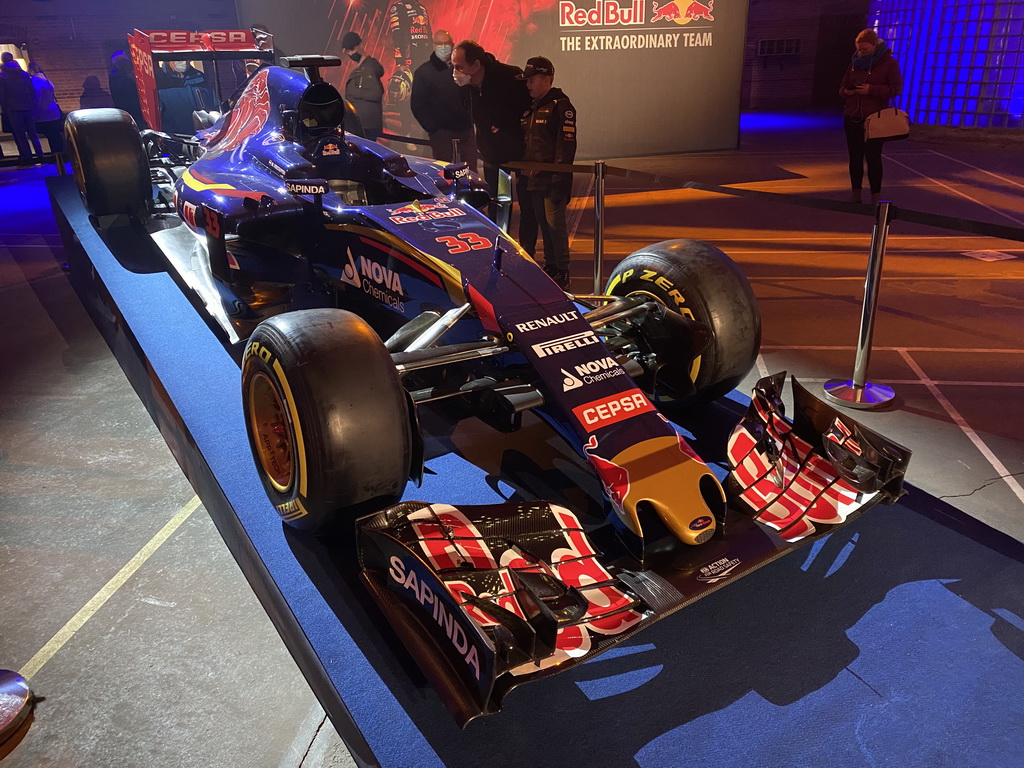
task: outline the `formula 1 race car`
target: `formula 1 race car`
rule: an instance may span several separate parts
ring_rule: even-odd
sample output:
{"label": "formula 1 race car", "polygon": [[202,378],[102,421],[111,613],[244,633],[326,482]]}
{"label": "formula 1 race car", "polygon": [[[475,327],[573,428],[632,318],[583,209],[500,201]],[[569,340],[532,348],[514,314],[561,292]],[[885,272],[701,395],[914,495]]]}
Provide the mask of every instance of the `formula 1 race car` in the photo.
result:
{"label": "formula 1 race car", "polygon": [[[118,110],[80,110],[68,117],[68,145],[82,198],[100,229],[142,223],[229,342],[241,351],[243,407],[253,456],[266,493],[286,524],[306,532],[358,520],[365,579],[392,623],[438,685],[460,722],[496,709],[513,684],[565,668],[726,581],[852,518],[873,504],[898,498],[909,452],[802,393],[795,424],[782,415],[781,376],[762,380],[749,415],[730,440],[730,494],[668,418],[671,409],[706,402],[732,389],[752,369],[760,345],[760,320],[754,294],[739,268],[720,250],[705,243],[679,239],[645,247],[617,264],[603,296],[569,296],[502,230],[481,213],[490,201],[488,186],[465,166],[407,157],[345,131],[345,102],[318,72],[337,58],[306,56],[257,69],[195,139],[139,130]],[[571,511],[546,504],[467,509],[400,501],[409,480],[421,477],[424,449],[416,407],[454,397],[471,414],[504,431],[518,429],[524,410],[539,415],[589,463],[602,484],[622,555],[603,564]],[[747,516],[725,532],[730,498]]]}

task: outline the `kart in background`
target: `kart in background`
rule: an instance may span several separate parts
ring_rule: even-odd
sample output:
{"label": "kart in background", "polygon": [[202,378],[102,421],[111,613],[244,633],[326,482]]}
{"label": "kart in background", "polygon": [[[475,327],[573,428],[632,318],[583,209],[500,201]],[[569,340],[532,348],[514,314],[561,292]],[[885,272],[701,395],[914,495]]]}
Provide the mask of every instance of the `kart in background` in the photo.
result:
{"label": "kart in background", "polygon": [[[604,296],[568,296],[484,213],[490,190],[464,166],[407,157],[345,131],[346,102],[318,73],[338,58],[308,56],[257,69],[196,139],[143,131],[118,110],[81,110],[68,118],[68,143],[82,198],[101,229],[130,222],[145,226],[228,340],[241,349],[243,406],[253,456],[266,493],[286,524],[311,533],[357,517],[364,580],[461,723],[497,708],[508,689],[586,659],[662,616],[856,516],[874,503],[898,498],[909,453],[798,389],[796,421],[783,418],[780,376],[760,381],[750,412],[730,439],[730,494],[662,411],[706,402],[730,390],[751,370],[759,350],[760,320],[753,292],[739,268],[720,250],[700,241],[670,240],[638,250],[615,267]],[[455,397],[469,413],[504,431],[516,430],[528,409],[545,421],[586,459],[602,483],[621,552],[601,558],[572,511],[541,502],[473,508],[400,501],[408,482],[421,477],[424,456],[417,407]],[[736,523],[728,509],[730,499],[744,511]]]}

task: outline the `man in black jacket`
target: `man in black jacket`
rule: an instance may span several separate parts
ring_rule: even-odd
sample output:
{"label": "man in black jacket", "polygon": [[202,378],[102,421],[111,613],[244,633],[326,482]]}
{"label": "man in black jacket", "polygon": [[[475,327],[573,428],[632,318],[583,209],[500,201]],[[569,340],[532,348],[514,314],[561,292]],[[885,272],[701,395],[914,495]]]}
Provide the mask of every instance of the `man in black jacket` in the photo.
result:
{"label": "man in black jacket", "polygon": [[[496,191],[499,166],[504,163],[521,160],[524,147],[520,117],[530,104],[530,97],[518,67],[497,62],[494,56],[488,53],[475,41],[465,40],[458,44],[452,54],[453,78],[460,87],[460,95],[475,127],[478,152],[483,160],[485,180],[491,185],[492,191]],[[490,214],[493,219],[496,214],[496,203],[492,202]]]}
{"label": "man in black jacket", "polygon": [[[572,173],[533,170],[520,173],[517,187],[521,212],[519,236],[520,243],[531,256],[535,254],[538,222],[543,239],[545,260],[544,269],[561,288],[568,288],[570,258],[566,217],[566,208],[571,195]],[[568,97],[559,88],[553,87],[554,67],[548,58],[535,57],[528,60],[523,76],[533,103],[523,114],[521,120],[525,141],[524,162],[565,164],[573,164],[576,150],[576,112]],[[528,208],[533,210],[533,217],[525,215]]]}
{"label": "man in black jacket", "polygon": [[345,90],[345,98],[350,101],[360,119],[366,138],[375,141],[383,131],[383,101],[384,87],[381,80],[384,73],[383,66],[373,57],[363,53],[363,40],[355,31],[347,31],[341,39],[342,52],[357,64],[348,75]]}
{"label": "man in black jacket", "polygon": [[452,77],[452,64],[453,38],[447,30],[439,30],[433,36],[433,51],[428,60],[415,70],[410,101],[413,114],[429,137],[434,159],[452,162],[452,139],[460,139],[460,159],[467,162],[473,171],[477,169],[477,155],[472,123],[468,112],[461,99],[459,89]]}

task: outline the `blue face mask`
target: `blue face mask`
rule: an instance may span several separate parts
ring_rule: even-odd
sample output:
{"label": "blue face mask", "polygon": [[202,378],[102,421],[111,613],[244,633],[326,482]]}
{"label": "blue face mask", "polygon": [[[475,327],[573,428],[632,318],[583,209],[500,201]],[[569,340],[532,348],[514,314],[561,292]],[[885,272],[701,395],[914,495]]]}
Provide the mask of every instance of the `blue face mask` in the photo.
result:
{"label": "blue face mask", "polygon": [[447,61],[451,55],[453,49],[451,45],[440,45],[434,47],[435,54],[443,61]]}

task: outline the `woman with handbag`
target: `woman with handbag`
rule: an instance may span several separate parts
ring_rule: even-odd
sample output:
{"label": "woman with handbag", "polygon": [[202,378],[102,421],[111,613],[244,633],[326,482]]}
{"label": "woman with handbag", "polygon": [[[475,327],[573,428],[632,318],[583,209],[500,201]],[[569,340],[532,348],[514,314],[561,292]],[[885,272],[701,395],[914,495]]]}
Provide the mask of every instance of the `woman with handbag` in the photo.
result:
{"label": "woman with handbag", "polygon": [[882,161],[882,139],[865,139],[865,118],[889,106],[889,102],[901,91],[902,81],[898,65],[888,48],[873,29],[864,29],[855,38],[855,52],[842,80],[839,92],[844,99],[844,127],[849,155],[849,169],[851,184],[851,202],[862,202],[862,186],[865,161],[867,165],[872,203],[878,202],[883,174]]}

